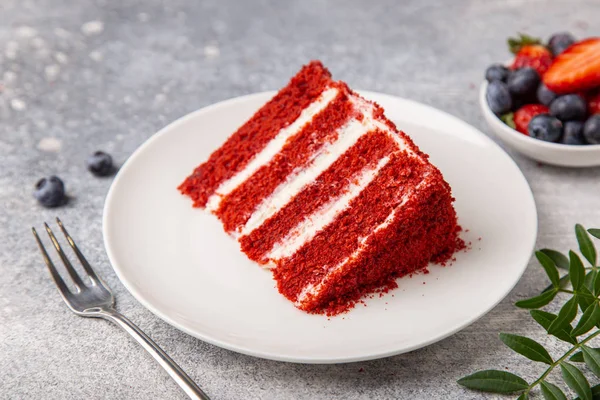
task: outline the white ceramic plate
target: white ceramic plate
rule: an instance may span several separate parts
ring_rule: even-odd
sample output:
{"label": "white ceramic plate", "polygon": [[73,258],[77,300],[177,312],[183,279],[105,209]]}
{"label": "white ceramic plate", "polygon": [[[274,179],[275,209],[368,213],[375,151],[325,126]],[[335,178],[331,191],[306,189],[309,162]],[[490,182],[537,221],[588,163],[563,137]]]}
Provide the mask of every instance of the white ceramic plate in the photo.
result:
{"label": "white ceramic plate", "polygon": [[128,290],[148,309],[182,331],[208,342],[235,351],[269,359],[308,363],[348,362],[383,357],[413,350],[447,337],[477,320],[504,298],[519,280],[532,254],[537,228],[536,208],[529,186],[517,166],[497,145],[477,130],[452,116],[422,104],[378,93],[361,92],[385,107],[388,116],[410,135],[440,169],[453,189],[460,224],[467,230],[462,237],[473,244],[471,250],[459,254],[451,267],[431,266],[429,274],[403,278],[398,281],[399,288],[383,296],[371,299],[347,313],[330,319],[320,315],[310,315],[298,310],[276,290],[271,274],[249,261],[239,250],[236,242],[225,234],[216,218],[192,207],[190,201],[175,190],[179,183],[238,127],[274,94],[260,93],[219,103],[190,114],[166,127],[141,146],[121,169],[110,190],[105,204],[103,229],[106,248],[115,271]]}

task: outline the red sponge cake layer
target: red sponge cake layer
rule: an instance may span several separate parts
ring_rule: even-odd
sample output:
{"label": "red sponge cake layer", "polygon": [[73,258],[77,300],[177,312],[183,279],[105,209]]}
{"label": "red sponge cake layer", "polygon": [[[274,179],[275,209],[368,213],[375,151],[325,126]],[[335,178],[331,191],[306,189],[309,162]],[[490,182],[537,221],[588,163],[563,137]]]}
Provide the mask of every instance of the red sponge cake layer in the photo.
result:
{"label": "red sponge cake layer", "polygon": [[295,197],[282,209],[249,234],[240,238],[241,249],[253,260],[262,263],[268,262],[268,252],[272,250],[276,243],[287,236],[289,232],[328,203],[346,193],[351,182],[358,180],[359,174],[367,168],[373,169],[384,155],[394,151],[396,145],[395,141],[382,131],[376,130],[360,138],[356,145],[335,161],[335,163],[302,192]]}
{"label": "red sponge cake layer", "polygon": [[220,219],[226,231],[236,238],[249,258],[271,269],[280,293],[304,311],[332,315],[346,310],[365,294],[395,286],[396,278],[426,267],[431,262],[443,262],[462,246],[450,188],[439,171],[405,134],[397,130],[393,123],[386,119],[381,108],[355,94],[342,82],[334,82],[321,63],[315,61],[306,66],[269,102],[236,132],[180,185],[179,190],[192,199],[194,206],[205,208]]}
{"label": "red sponge cake layer", "polygon": [[339,87],[340,91],[337,96],[321,113],[317,115],[296,134],[288,139],[282,149],[267,164],[263,166],[222,200],[216,214],[222,221],[226,231],[233,231],[245,224],[264,196],[273,192],[295,170],[305,167],[323,148],[325,144],[334,142],[338,139],[337,131],[352,115],[354,111],[348,99],[349,91],[344,87]]}
{"label": "red sponge cake layer", "polygon": [[208,199],[222,182],[230,178],[245,167],[259,151],[263,149],[269,141],[273,139],[282,128],[291,124],[299,117],[302,112],[322,94],[327,85],[332,83],[331,76],[328,70],[323,67],[321,63],[313,62],[304,67],[276,96],[265,105],[218,149],[214,152],[206,162],[197,167],[194,171],[179,187],[180,191],[190,196],[196,207],[204,207]]}

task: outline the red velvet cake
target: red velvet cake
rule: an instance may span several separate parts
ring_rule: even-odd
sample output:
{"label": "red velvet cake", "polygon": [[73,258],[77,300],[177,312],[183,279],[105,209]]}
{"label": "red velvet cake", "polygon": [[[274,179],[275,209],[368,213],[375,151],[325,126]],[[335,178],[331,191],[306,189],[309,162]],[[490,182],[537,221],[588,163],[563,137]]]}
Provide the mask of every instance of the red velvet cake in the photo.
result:
{"label": "red velvet cake", "polygon": [[307,65],[280,91],[242,126],[179,186],[180,191],[191,198],[195,207],[207,209],[220,219],[225,230],[239,241],[242,251],[252,260],[272,270],[280,292],[299,308],[308,312],[332,315],[346,310],[364,295],[394,287],[396,278],[424,268],[431,262],[445,262],[462,245],[450,188],[439,171],[406,135],[387,119],[380,107],[351,91],[345,83],[332,80],[329,71],[317,60]]}

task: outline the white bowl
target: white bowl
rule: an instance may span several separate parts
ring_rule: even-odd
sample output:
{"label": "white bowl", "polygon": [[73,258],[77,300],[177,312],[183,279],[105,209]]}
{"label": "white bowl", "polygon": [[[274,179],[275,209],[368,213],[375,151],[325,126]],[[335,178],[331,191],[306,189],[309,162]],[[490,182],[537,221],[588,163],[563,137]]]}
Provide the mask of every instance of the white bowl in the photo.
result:
{"label": "white bowl", "polygon": [[481,86],[479,100],[483,114],[488,124],[497,136],[507,145],[528,157],[547,164],[570,167],[585,167],[600,166],[600,145],[568,145],[543,141],[523,134],[509,127],[494,114],[489,107],[486,98],[486,91],[488,82],[484,81]]}

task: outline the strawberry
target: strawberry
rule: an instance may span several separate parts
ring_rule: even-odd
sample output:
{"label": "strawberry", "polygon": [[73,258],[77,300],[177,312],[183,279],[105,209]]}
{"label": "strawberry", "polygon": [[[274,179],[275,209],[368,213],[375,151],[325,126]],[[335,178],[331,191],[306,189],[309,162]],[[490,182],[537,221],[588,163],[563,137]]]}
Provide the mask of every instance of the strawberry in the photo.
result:
{"label": "strawberry", "polygon": [[527,104],[518,109],[514,114],[513,119],[516,130],[528,136],[528,126],[531,119],[537,115],[542,114],[549,114],[549,108],[541,104]]}
{"label": "strawberry", "polygon": [[543,77],[544,84],[551,90],[560,94],[577,92],[590,89],[600,85],[600,38],[596,37],[583,40],[571,46],[558,56]]}
{"label": "strawberry", "polygon": [[515,58],[511,66],[513,70],[525,67],[530,67],[536,70],[540,76],[543,76],[552,63],[552,53],[544,46],[540,44],[540,40],[523,34],[519,34],[519,38],[508,38],[509,50],[515,54]]}

